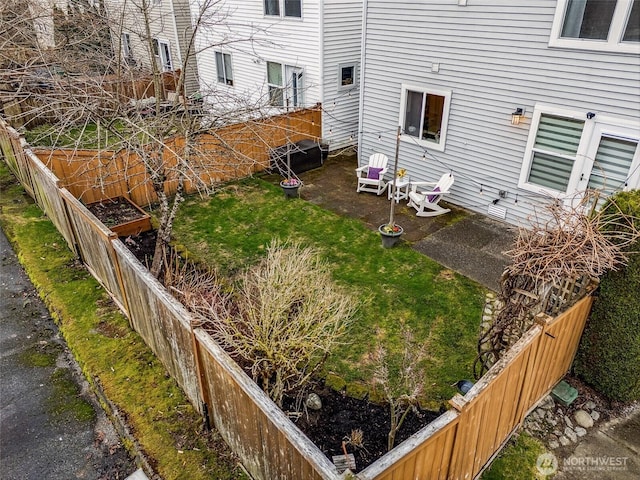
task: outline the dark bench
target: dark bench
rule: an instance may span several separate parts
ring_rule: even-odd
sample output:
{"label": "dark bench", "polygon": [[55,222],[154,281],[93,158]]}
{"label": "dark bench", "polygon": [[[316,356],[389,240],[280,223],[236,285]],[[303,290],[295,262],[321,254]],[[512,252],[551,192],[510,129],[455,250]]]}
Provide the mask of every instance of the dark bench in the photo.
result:
{"label": "dark bench", "polygon": [[290,162],[291,170],[296,174],[322,166],[327,156],[328,152],[326,146],[310,140],[306,139],[292,144],[287,144],[273,149],[270,155],[270,165],[269,170],[273,173],[280,173],[287,177],[287,152],[289,149]]}

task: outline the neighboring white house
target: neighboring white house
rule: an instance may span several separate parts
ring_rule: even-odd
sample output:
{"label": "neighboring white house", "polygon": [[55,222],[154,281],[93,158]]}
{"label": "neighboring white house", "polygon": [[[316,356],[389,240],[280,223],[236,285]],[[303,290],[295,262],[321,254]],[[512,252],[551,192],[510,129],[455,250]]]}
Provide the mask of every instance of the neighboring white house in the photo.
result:
{"label": "neighboring white house", "polygon": [[119,51],[122,59],[132,67],[151,69],[151,58],[155,57],[158,67],[162,71],[173,71],[185,68],[185,62],[188,61],[188,66],[185,70],[185,87],[187,95],[198,91],[198,84],[195,52],[187,53],[193,34],[191,14],[188,0],[141,0],[137,1],[117,0],[93,0],[97,5],[100,1],[104,6],[112,33],[112,40],[115,51]]}
{"label": "neighboring white house", "polygon": [[525,2],[490,0],[444,0],[437,2],[365,0],[359,151],[359,163],[364,164],[373,152],[382,152],[394,159],[397,127],[402,127],[399,145],[399,165],[407,169],[412,180],[437,180],[444,172],[452,171],[456,179],[447,201],[480,213],[489,213],[514,224],[522,223],[537,208],[553,198],[569,203],[587,189],[601,189],[606,193],[640,187],[640,0],[532,0]]}
{"label": "neighboring white house", "polygon": [[[229,97],[250,99],[253,103],[261,101],[278,109],[306,107],[321,103],[323,108],[322,123],[322,139],[334,150],[357,142],[362,18],[362,0],[223,0],[216,3],[216,22],[210,27],[199,30],[197,38],[199,79],[201,91],[205,98],[223,99],[225,92]],[[192,12],[201,7],[205,0],[193,0]]]}

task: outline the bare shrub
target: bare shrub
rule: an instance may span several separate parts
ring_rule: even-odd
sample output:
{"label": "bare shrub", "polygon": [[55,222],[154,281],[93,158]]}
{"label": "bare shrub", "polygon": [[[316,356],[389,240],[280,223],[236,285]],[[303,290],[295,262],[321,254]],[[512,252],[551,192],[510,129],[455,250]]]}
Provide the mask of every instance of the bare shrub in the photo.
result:
{"label": "bare shrub", "polygon": [[537,313],[555,315],[567,308],[584,296],[591,284],[608,271],[616,270],[628,262],[628,252],[624,249],[640,238],[637,217],[624,212],[610,199],[607,209],[595,210],[599,196],[586,192],[580,204],[573,208],[557,203],[547,206],[544,215],[535,216],[528,227],[520,229],[512,249],[507,253],[513,260],[502,275],[500,301],[503,306],[496,316],[490,328],[480,336],[478,344],[478,355],[474,364],[474,376],[479,379],[531,326]]}
{"label": "bare shrub", "polygon": [[389,360],[387,351],[380,343],[371,355],[374,372],[372,380],[374,385],[378,385],[382,388],[385,399],[389,406],[390,420],[391,425],[388,434],[388,451],[393,448],[396,435],[410,411],[418,414],[419,399],[425,388],[425,376],[422,365],[427,357],[427,348],[425,344],[418,344],[415,340],[412,333],[406,326],[402,328],[402,349],[399,368],[392,370]]}
{"label": "bare shrub", "polygon": [[247,363],[254,379],[278,406],[282,406],[283,395],[305,385],[323,364],[330,352],[345,332],[355,312],[356,304],[352,298],[341,291],[334,283],[327,265],[321,261],[315,250],[295,244],[283,244],[274,241],[269,245],[265,259],[239,276],[237,289],[226,288],[212,271],[196,276],[192,268],[174,269],[172,289],[179,293],[183,302],[205,326],[214,339],[235,357]]}

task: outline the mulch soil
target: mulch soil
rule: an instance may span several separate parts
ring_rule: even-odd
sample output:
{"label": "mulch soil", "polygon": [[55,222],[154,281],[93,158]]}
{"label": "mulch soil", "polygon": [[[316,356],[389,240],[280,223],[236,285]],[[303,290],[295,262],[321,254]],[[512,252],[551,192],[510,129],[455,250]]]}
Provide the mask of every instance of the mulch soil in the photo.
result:
{"label": "mulch soil", "polygon": [[117,198],[104,200],[103,201],[89,204],[87,207],[105,226],[110,227],[128,222],[141,217],[140,212],[122,197]]}
{"label": "mulch soil", "polygon": [[[360,471],[375,461],[387,452],[388,433],[390,428],[390,416],[388,406],[377,404],[367,400],[352,397],[323,385],[310,389],[321,398],[322,406],[320,410],[313,410],[296,405],[295,398],[285,397],[283,408],[285,412],[294,412],[302,410],[300,417],[291,419],[319,449],[331,460],[333,456],[343,456],[342,442],[348,439],[353,431],[360,430],[362,434],[362,445],[346,444],[347,453],[355,455],[356,471]],[[410,412],[396,436],[395,445],[399,444],[438,417],[441,413],[427,410],[418,409],[417,413]]]}
{"label": "mulch soil", "polygon": [[156,237],[156,230],[152,230],[136,235],[132,235],[121,239],[127,247],[142,264],[148,267],[151,265],[155,249]]}

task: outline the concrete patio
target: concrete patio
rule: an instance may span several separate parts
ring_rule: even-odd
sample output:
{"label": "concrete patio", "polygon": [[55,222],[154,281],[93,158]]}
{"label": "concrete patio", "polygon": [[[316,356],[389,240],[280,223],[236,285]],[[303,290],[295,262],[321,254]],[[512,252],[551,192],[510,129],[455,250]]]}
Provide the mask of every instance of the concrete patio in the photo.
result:
{"label": "concrete patio", "polygon": [[[400,201],[395,208],[395,221],[405,229],[401,240],[409,244],[415,249],[445,266],[474,280],[494,291],[499,291],[499,281],[504,269],[511,262],[504,252],[510,249],[516,233],[516,228],[497,220],[450,205],[451,213],[433,217],[416,217],[414,209],[407,207],[406,201]],[[308,171],[299,175],[305,185],[300,190],[301,198],[342,215],[359,219],[374,231],[378,226],[387,222],[389,217],[389,202],[386,193],[380,196],[370,193],[356,193],[356,174],[357,160],[355,155],[330,156],[321,168]]]}

